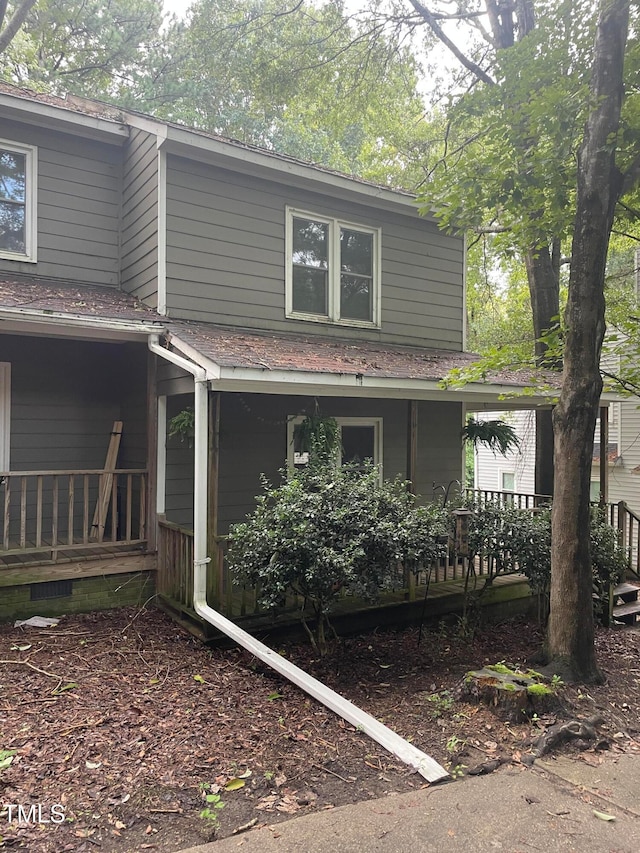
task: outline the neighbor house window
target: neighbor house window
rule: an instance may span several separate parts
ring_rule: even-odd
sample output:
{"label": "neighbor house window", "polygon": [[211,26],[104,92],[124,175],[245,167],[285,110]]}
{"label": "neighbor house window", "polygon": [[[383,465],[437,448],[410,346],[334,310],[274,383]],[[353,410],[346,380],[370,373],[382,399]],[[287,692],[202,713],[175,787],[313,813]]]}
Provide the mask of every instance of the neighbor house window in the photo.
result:
{"label": "neighbor house window", "polygon": [[[382,418],[337,417],[336,420],[339,426],[341,447],[339,457],[336,458],[336,464],[358,464],[370,460],[382,469]],[[288,450],[288,462],[290,468],[304,468],[309,462],[309,453],[300,444],[300,434],[299,425],[304,421],[304,416],[289,417],[288,424],[287,444]]]}
{"label": "neighbor house window", "polygon": [[0,140],[0,257],[31,262],[36,262],[36,149],[31,146],[10,143]]}
{"label": "neighbor house window", "polygon": [[365,326],[379,326],[379,292],[380,286],[379,229],[358,225],[288,209],[287,214],[287,316],[310,320]]}
{"label": "neighbor house window", "polygon": [[501,491],[514,492],[515,490],[515,472],[502,472],[501,477]]}
{"label": "neighbor house window", "polygon": [[10,430],[10,364],[5,362],[0,362],[0,472],[9,470]]}

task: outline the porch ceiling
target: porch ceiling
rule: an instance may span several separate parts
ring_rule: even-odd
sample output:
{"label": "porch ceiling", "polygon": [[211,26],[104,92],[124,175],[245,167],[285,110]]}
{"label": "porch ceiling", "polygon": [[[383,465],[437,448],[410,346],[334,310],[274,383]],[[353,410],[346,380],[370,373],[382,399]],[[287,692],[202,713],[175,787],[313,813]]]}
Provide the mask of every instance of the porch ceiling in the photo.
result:
{"label": "porch ceiling", "polygon": [[[459,389],[443,389],[439,383],[453,368],[466,368],[478,357],[471,353],[381,344],[370,342],[256,332],[189,322],[169,321],[169,343],[205,369],[213,387],[218,390],[264,393],[325,394],[331,396],[390,397],[401,399],[457,400],[472,403],[477,408],[529,408],[549,404],[548,394],[513,397],[536,382],[534,372],[525,370],[495,373],[484,382],[471,383]],[[552,376],[551,380],[557,386],[559,377]]]}

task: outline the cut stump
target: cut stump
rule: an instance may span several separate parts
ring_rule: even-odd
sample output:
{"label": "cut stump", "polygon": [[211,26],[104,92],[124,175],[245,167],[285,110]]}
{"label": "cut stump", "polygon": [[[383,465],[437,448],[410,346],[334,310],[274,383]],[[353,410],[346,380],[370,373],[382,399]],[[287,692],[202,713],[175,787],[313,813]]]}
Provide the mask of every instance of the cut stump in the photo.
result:
{"label": "cut stump", "polygon": [[539,674],[532,671],[524,672],[513,671],[504,666],[494,667],[486,667],[480,670],[467,672],[463,680],[459,693],[459,698],[469,701],[481,702],[489,706],[500,719],[515,722],[519,722],[536,714],[540,716],[548,713],[557,707],[557,699],[553,689],[541,681]]}

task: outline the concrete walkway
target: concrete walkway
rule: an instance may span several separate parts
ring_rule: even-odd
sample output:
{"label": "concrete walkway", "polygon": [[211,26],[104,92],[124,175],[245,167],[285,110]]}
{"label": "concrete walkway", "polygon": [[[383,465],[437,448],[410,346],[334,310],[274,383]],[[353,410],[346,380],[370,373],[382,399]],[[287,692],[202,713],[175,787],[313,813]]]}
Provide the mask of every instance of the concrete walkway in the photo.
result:
{"label": "concrete walkway", "polygon": [[[412,792],[354,804],[265,826],[203,846],[190,848],[180,853],[356,853],[405,853],[412,850],[422,853],[445,853],[449,851],[527,853],[534,851],[575,851],[579,853],[637,853],[640,849],[640,754],[605,755],[603,764],[594,767],[581,760],[559,758],[536,762],[533,768],[505,767],[485,777],[472,777]],[[596,812],[616,818],[610,821],[597,816]]]}

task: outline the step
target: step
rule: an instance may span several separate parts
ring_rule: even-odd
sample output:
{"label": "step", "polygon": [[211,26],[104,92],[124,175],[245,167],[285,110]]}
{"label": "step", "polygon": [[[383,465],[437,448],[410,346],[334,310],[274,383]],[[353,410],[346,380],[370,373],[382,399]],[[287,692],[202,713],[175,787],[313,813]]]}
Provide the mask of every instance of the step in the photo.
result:
{"label": "step", "polygon": [[613,617],[618,618],[635,614],[640,614],[640,601],[636,601],[621,605],[613,608]]}
{"label": "step", "polygon": [[636,594],[640,593],[640,585],[636,585],[632,583],[624,582],[614,588],[613,592],[614,596],[622,596],[622,595],[635,593]]}

